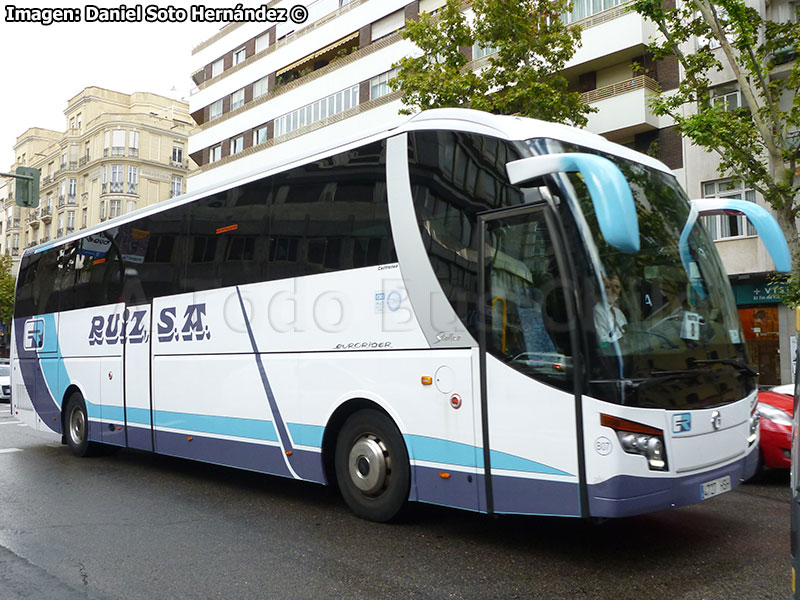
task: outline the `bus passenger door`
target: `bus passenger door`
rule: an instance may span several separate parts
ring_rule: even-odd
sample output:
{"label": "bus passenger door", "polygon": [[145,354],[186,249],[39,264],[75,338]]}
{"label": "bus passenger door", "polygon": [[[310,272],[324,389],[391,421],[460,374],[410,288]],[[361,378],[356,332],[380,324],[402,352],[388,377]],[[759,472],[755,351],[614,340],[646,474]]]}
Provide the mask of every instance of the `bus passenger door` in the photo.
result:
{"label": "bus passenger door", "polygon": [[126,306],[125,315],[126,329],[124,353],[125,375],[125,417],[128,447],[153,451],[151,399],[151,343],[150,336],[152,321],[152,308],[150,304]]}
{"label": "bus passenger door", "polygon": [[575,289],[564,276],[567,271],[555,215],[547,204],[542,203],[494,211],[480,215],[480,303],[484,315],[480,332],[481,402],[487,506],[488,512],[576,516],[581,515],[579,423],[576,353],[578,339],[572,300],[567,290]]}

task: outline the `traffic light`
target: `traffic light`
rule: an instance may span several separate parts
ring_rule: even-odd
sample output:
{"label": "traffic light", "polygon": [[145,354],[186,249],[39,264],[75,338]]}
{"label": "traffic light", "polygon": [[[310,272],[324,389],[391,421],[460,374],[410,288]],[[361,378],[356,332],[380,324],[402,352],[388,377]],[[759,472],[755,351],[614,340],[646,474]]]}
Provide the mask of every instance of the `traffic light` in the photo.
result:
{"label": "traffic light", "polygon": [[23,207],[36,208],[39,206],[40,183],[40,170],[28,167],[17,167],[15,172],[17,181],[16,184],[16,204]]}

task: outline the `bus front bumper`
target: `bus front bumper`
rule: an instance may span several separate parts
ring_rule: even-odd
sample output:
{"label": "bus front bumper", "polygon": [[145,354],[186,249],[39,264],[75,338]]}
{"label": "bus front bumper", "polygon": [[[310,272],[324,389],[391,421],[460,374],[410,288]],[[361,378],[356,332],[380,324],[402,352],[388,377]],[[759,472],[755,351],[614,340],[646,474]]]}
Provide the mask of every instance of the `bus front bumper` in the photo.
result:
{"label": "bus front bumper", "polygon": [[588,487],[590,516],[594,517],[609,518],[630,516],[683,506],[704,501],[702,485],[729,476],[732,489],[753,476],[756,471],[758,463],[758,451],[754,446],[746,456],[734,462],[718,468],[684,476],[674,477],[653,478],[622,475]]}

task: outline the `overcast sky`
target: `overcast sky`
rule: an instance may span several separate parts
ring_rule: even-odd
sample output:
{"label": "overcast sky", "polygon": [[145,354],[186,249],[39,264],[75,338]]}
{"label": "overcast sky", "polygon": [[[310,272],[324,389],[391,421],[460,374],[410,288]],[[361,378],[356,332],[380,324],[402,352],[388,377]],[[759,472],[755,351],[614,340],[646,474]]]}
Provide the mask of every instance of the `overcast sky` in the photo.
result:
{"label": "overcast sky", "polygon": [[[63,23],[46,26],[33,23],[12,23],[6,21],[8,4],[4,4],[0,21],[0,70],[3,92],[0,97],[0,171],[7,172],[14,161],[13,147],[17,137],[30,127],[42,127],[62,132],[66,130],[64,111],[68,101],[85,87],[96,86],[126,93],[144,90],[188,101],[191,86],[189,61],[192,48],[213,35],[222,24],[194,23]],[[41,8],[54,5],[80,9],[82,15],[86,4],[34,2],[22,0],[12,3],[16,7]],[[187,7],[200,2],[184,2],[177,0],[144,0],[143,5]],[[125,1],[111,2],[97,0],[92,4],[103,7],[117,7]],[[206,6],[233,6],[225,2],[207,2]],[[137,0],[127,0],[127,6],[134,6]],[[245,5],[260,4],[246,1]]]}

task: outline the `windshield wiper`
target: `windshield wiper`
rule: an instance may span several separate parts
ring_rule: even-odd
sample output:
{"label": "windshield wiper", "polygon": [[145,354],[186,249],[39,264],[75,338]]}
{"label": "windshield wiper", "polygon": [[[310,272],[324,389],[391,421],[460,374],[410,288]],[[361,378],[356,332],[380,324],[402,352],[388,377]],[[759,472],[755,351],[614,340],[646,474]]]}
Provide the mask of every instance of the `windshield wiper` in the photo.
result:
{"label": "windshield wiper", "polygon": [[738,370],[754,377],[758,376],[759,372],[755,370],[748,364],[741,359],[729,358],[724,358],[720,359],[691,359],[692,364],[701,365],[722,364],[732,366]]}

